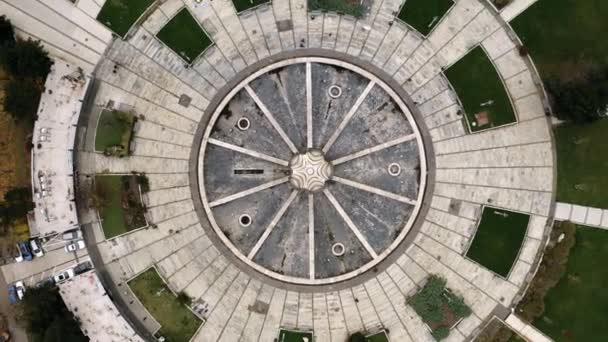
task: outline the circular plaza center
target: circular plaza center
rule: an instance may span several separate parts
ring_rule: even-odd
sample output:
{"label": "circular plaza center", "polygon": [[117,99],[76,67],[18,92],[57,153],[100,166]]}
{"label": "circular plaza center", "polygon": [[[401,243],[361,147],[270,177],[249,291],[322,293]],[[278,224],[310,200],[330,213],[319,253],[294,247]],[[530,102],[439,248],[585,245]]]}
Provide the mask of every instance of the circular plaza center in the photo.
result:
{"label": "circular plaza center", "polygon": [[354,278],[374,268],[401,243],[412,227],[422,202],[427,168],[422,138],[411,113],[404,100],[383,81],[369,72],[341,60],[317,57],[302,57],[282,60],[260,68],[232,88],[218,103],[204,129],[198,161],[198,182],[202,204],[213,232],[242,267],[286,283],[306,285],[330,284]]}

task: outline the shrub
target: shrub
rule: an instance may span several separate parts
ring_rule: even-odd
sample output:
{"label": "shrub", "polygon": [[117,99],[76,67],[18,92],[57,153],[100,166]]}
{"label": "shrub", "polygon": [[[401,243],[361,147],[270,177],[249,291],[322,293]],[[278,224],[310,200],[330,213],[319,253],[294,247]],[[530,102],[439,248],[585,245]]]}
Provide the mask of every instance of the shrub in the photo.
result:
{"label": "shrub", "polygon": [[349,342],[365,342],[365,337],[363,333],[361,332],[357,332],[353,334],[349,337]]}
{"label": "shrub", "polygon": [[13,27],[9,19],[8,19],[3,14],[0,18],[0,47],[10,47],[14,46],[15,42],[15,36]]}
{"label": "shrub", "polygon": [[492,0],[493,4],[497,7],[496,8],[500,10],[501,9],[508,5],[510,2],[511,4],[511,0]]}
{"label": "shrub", "polygon": [[39,41],[35,41],[31,39],[25,40],[18,39],[12,47],[2,49],[2,61],[8,71],[13,77],[20,78],[31,78],[41,80],[43,83],[51,69],[52,63],[51,59],[48,57],[48,53],[44,50]]}
{"label": "shrub", "polygon": [[[564,222],[556,224],[551,234],[551,241],[545,252],[543,260],[536,275],[532,281],[524,297],[517,306],[517,312],[525,321],[532,322],[543,314],[544,310],[544,298],[551,288],[553,288],[565,274],[569,255],[571,250],[575,243],[576,226],[570,222]],[[558,239],[563,234],[563,240],[557,244]]]}
{"label": "shrub", "polygon": [[436,329],[432,332],[432,336],[438,341],[442,340],[448,337],[450,333],[450,331],[448,327],[443,326]]}
{"label": "shrub", "polygon": [[608,66],[600,70],[595,69],[588,72],[583,78],[575,80],[564,82],[554,78],[549,79],[545,82],[548,90],[552,96],[553,107],[556,115],[560,119],[577,123],[584,123],[591,122],[600,118],[605,115],[608,108]]}
{"label": "shrub", "polygon": [[186,293],[182,291],[177,295],[177,301],[186,306],[190,306],[192,300]]}
{"label": "shrub", "polygon": [[33,82],[26,80],[21,80],[13,79],[7,84],[4,102],[4,110],[10,114],[14,119],[19,121],[23,120],[31,122],[35,121],[36,118],[41,95],[39,88]]}
{"label": "shrub", "polygon": [[440,323],[444,318],[443,311],[441,310],[443,301],[443,295],[445,288],[446,280],[437,276],[433,275],[428,279],[427,283],[421,291],[408,300],[408,302],[421,317],[425,321],[432,323]]}
{"label": "shrub", "polygon": [[143,174],[138,174],[136,177],[137,182],[141,189],[142,194],[143,193],[146,193],[150,191],[149,179],[146,175],[142,173]]}

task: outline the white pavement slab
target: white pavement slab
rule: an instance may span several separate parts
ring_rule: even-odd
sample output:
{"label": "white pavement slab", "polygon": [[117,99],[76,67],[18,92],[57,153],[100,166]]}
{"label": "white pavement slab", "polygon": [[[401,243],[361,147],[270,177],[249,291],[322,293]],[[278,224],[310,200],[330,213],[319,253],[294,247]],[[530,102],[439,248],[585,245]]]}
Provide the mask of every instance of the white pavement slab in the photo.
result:
{"label": "white pavement slab", "polygon": [[604,209],[581,206],[580,205],[558,202],[556,205],[555,219],[561,221],[570,221],[577,224],[589,226],[604,229],[608,229],[608,210]]}

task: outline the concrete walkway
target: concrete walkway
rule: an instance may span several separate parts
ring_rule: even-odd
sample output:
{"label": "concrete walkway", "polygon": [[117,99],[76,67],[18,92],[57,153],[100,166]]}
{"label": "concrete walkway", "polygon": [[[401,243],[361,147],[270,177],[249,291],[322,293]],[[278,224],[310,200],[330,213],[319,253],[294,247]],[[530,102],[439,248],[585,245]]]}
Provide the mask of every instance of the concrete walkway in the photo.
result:
{"label": "concrete walkway", "polygon": [[602,209],[558,202],[556,208],[555,219],[561,221],[570,221],[577,224],[585,225],[604,229],[608,229],[608,209]]}
{"label": "concrete walkway", "polygon": [[553,340],[545,335],[533,326],[527,323],[520,318],[516,314],[512,314],[506,319],[505,323],[513,330],[523,337],[528,341],[535,342],[552,342]]}
{"label": "concrete walkway", "polygon": [[531,6],[539,0],[514,0],[502,10],[500,14],[503,19],[508,22],[512,20]]}

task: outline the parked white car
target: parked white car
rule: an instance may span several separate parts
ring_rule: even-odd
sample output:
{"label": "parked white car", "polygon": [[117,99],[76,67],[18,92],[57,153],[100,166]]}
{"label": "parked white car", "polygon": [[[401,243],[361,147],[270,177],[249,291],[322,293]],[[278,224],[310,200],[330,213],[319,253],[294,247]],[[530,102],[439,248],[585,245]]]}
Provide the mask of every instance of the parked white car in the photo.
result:
{"label": "parked white car", "polygon": [[21,251],[20,247],[17,243],[16,247],[18,255],[14,258],[17,263],[23,262],[24,259],[22,254]]}
{"label": "parked white car", "polygon": [[20,299],[18,300],[22,300],[24,296],[26,291],[23,281],[19,281],[15,283],[15,286],[18,298]]}
{"label": "parked white car", "polygon": [[74,270],[72,269],[68,269],[64,271],[55,275],[53,278],[56,284],[59,284],[64,282],[73,277],[74,277]]}
{"label": "parked white car", "polygon": [[78,241],[73,241],[64,247],[65,251],[69,253],[78,250],[84,249],[86,246],[85,247],[85,242],[82,240],[76,240]]}
{"label": "parked white car", "polygon": [[67,231],[62,234],[62,239],[65,240],[74,240],[82,238],[82,233],[79,229],[75,229],[73,230]]}
{"label": "parked white car", "polygon": [[32,253],[37,257],[41,257],[45,254],[44,253],[42,249],[39,245],[39,243],[37,239],[31,239],[30,241],[30,245]]}

